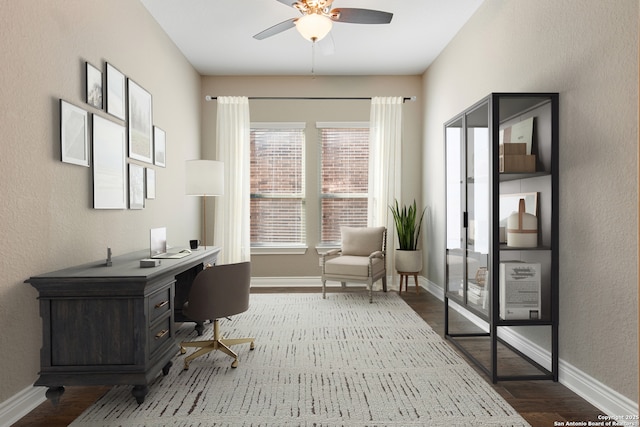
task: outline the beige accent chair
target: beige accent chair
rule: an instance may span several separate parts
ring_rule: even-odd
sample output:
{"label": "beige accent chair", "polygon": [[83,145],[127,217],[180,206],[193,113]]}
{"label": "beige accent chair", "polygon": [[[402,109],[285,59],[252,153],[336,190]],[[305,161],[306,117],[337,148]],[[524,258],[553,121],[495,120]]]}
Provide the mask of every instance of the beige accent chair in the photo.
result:
{"label": "beige accent chair", "polygon": [[323,298],[326,298],[326,280],[340,281],[344,288],[348,282],[365,283],[368,287],[370,304],[373,300],[373,284],[382,278],[383,291],[387,292],[386,273],[386,227],[341,227],[342,244],[340,249],[334,249],[322,255],[322,288]]}
{"label": "beige accent chair", "polygon": [[219,350],[234,358],[231,367],[235,369],[238,365],[238,355],[229,347],[237,344],[250,343],[250,350],[254,349],[254,338],[243,338],[231,339],[223,338],[220,333],[218,319],[227,317],[247,311],[249,307],[250,285],[250,262],[230,264],[215,266],[202,270],[195,278],[191,287],[188,300],[183,307],[183,311],[187,317],[195,321],[203,322],[211,319],[213,323],[213,340],[181,342],[181,353],[186,354],[186,347],[194,347],[199,349],[186,357],[184,363],[184,369],[187,370],[191,361],[196,358],[212,351]]}

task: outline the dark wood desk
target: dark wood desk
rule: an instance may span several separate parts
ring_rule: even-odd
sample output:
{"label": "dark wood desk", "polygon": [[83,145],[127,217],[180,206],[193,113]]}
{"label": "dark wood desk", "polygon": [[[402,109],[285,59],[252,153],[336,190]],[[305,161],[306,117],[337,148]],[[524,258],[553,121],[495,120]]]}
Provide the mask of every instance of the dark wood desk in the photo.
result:
{"label": "dark wood desk", "polygon": [[182,259],[163,259],[159,267],[141,268],[138,261],[149,256],[147,250],[114,257],[109,268],[104,260],[31,277],[26,282],[38,289],[43,327],[43,345],[41,351],[41,370],[35,386],[48,386],[47,397],[55,402],[61,397],[65,385],[111,385],[128,384],[134,386],[132,392],[138,403],[144,402],[149,383],[161,370],[166,376],[172,364],[171,359],[180,351],[175,339],[174,317],[181,316],[182,303],[186,300],[193,278],[207,264],[215,264],[220,247],[200,248]]}

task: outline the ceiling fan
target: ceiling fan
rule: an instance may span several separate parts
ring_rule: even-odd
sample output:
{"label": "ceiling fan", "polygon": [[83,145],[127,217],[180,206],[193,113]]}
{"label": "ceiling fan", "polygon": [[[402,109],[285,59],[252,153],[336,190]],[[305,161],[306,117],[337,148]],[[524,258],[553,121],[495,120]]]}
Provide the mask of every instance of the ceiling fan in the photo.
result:
{"label": "ceiling fan", "polygon": [[391,22],[393,15],[392,13],[369,9],[351,8],[340,8],[330,9],[334,0],[276,0],[296,9],[304,16],[287,20],[273,26],[253,36],[255,39],[262,40],[294,27],[298,30],[303,37],[315,43],[325,37],[331,29],[333,22],[364,24],[387,24]]}

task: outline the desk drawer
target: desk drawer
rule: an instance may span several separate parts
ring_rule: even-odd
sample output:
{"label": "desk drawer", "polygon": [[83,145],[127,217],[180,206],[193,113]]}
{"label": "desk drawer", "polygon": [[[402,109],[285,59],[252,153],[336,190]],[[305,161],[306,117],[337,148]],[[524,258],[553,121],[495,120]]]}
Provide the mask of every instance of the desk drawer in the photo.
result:
{"label": "desk drawer", "polygon": [[149,332],[149,346],[150,356],[152,357],[157,349],[161,348],[164,344],[172,339],[171,324],[171,318],[172,317],[168,316],[156,324],[150,327]]}
{"label": "desk drawer", "polygon": [[172,310],[171,286],[167,286],[167,287],[160,290],[149,296],[148,300],[149,324],[153,324],[155,320],[159,318],[163,315]]}

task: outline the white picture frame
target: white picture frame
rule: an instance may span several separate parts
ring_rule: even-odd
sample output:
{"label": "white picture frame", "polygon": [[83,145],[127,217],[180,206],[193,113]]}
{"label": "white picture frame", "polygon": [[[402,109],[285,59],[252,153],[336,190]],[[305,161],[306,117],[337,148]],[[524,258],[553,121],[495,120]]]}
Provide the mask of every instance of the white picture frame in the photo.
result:
{"label": "white picture frame", "polygon": [[127,209],[127,181],[126,158],[126,127],[96,115],[93,115],[93,175],[94,209]]}
{"label": "white picture frame", "polygon": [[67,163],[88,167],[90,166],[88,118],[88,113],[83,109],[61,99],[60,102],[60,132],[61,154],[61,161]]}

